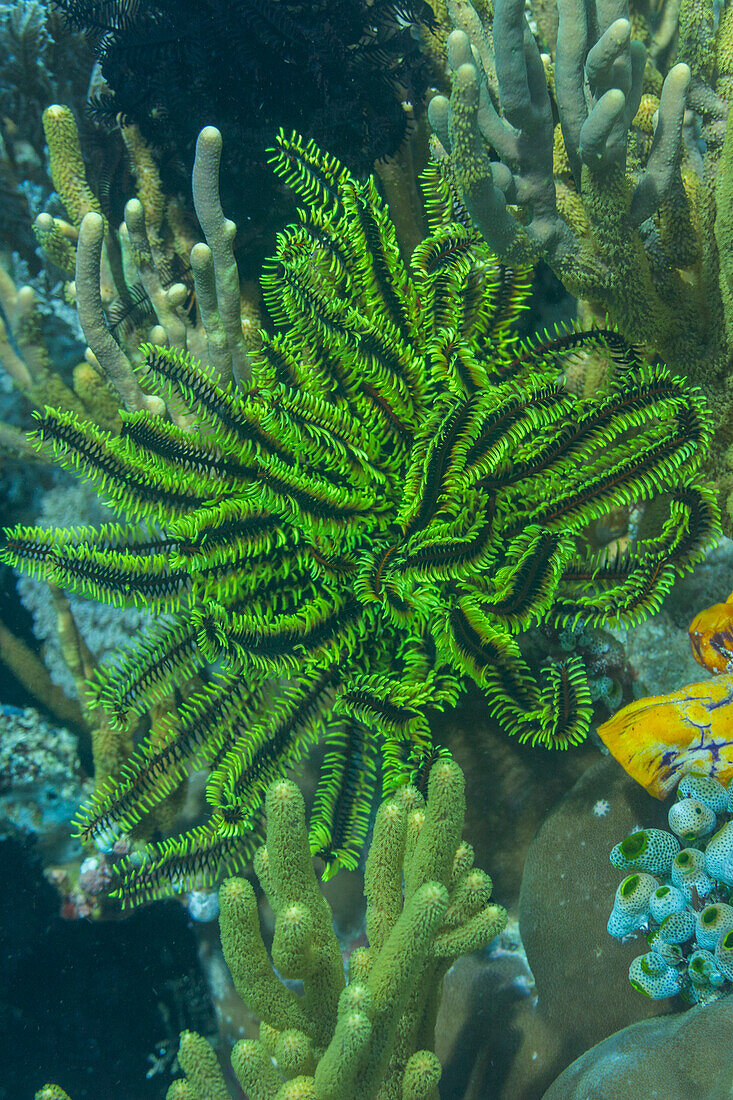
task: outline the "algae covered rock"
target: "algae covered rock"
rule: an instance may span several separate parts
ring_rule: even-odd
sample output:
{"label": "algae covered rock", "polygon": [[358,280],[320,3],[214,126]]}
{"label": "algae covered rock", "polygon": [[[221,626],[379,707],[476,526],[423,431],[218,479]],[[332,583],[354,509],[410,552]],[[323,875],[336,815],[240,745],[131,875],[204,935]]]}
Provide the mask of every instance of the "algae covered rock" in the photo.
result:
{"label": "algae covered rock", "polygon": [[708,1005],[700,1006],[678,1015],[640,1021],[619,1031],[589,1050],[568,1067],[545,1093],[544,1100],[637,1100],[641,1098],[662,1097],[666,1100],[722,1100],[733,1095],[733,996]]}
{"label": "algae covered rock", "polygon": [[612,759],[606,759],[590,768],[543,824],[528,852],[520,899],[520,931],[535,979],[540,1011],[556,1020],[558,1026],[569,1026],[583,1050],[646,1011],[651,1015],[655,1006],[638,1003],[640,998],[632,996],[628,986],[628,965],[639,947],[634,942],[616,943],[607,936],[608,898],[614,896],[619,875],[607,857],[618,835],[614,830],[622,821],[634,826],[640,819],[663,826],[666,811],[629,779]]}

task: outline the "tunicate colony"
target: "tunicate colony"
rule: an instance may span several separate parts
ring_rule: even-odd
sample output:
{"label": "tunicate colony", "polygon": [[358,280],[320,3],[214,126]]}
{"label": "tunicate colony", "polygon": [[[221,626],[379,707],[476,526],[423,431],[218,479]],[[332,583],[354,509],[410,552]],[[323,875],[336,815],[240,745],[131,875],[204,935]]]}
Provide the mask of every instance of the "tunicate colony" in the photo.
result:
{"label": "tunicate colony", "polygon": [[618,887],[608,925],[609,933],[620,940],[642,929],[647,930],[649,951],[633,959],[628,973],[633,988],[655,1000],[680,994],[689,1004],[707,1003],[733,991],[733,873],[733,780],[725,788],[717,779],[690,773],[680,781],[676,801],[668,812],[669,832],[657,828],[635,831],[614,847],[610,855],[612,865],[628,873]]}

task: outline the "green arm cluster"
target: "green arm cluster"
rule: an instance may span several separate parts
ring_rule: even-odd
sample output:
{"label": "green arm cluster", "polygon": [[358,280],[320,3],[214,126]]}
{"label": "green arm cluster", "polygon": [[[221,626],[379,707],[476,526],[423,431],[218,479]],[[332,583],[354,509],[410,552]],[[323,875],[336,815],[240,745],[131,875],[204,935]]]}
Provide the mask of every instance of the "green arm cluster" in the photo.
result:
{"label": "green arm cluster", "polygon": [[[197,432],[140,412],[122,414],[122,433],[103,432],[71,415],[48,409],[38,422],[37,439],[129,518],[97,529],[9,530],[3,560],[108,603],[140,605],[161,614],[152,631],[98,674],[90,692],[115,727],[132,732],[150,711],[178,690],[183,697],[80,813],[79,833],[105,848],[140,824],[197,770],[208,769],[208,819],[190,832],[155,844],[124,866],[118,894],[128,905],[235,873],[257,847],[260,811],[266,787],[325,740],[310,834],[311,849],[336,868],[357,865],[378,788],[388,793],[407,780],[412,754],[430,745],[429,712],[454,705],[468,678],[484,691],[490,711],[509,735],[561,749],[584,739],[593,709],[582,659],[530,665],[520,645],[521,634],[537,624],[635,622],[654,611],[676,578],[701,557],[719,525],[710,493],[697,482],[710,431],[701,397],[663,368],[650,366],[612,330],[558,331],[521,343],[510,329],[526,291],[525,273],[506,268],[461,221],[447,180],[435,169],[425,179],[431,231],[405,265],[387,209],[371,179],[362,183],[315,145],[282,134],[272,155],[275,168],[302,198],[298,221],[283,232],[262,281],[274,331],[264,334],[247,387],[228,384],[180,348],[144,345],[145,370],[160,392],[178,396],[196,416]],[[661,495],[660,529],[614,559],[588,552],[587,529],[610,509]],[[601,352],[615,363],[605,394],[583,401],[563,386],[565,368],[584,352]]]}
{"label": "green arm cluster", "polygon": [[452,98],[436,97],[429,108],[433,126],[473,222],[502,259],[513,264],[544,258],[571,292],[607,314],[629,340],[650,347],[671,366],[704,387],[719,429],[713,452],[716,475],[727,494],[733,474],[726,453],[733,438],[733,412],[725,380],[733,350],[731,190],[733,136],[726,127],[733,75],[733,17],[727,7],[716,17],[712,0],[682,0],[674,63],[663,76],[636,35],[643,28],[629,13],[628,1],[560,0],[556,52],[545,66],[519,0],[499,0],[483,24],[468,0],[452,0],[448,8],[457,29],[448,38],[448,57],[452,73]]}
{"label": "green arm cluster", "polygon": [[[473,851],[461,838],[465,809],[463,776],[455,762],[443,756],[430,769],[427,804],[415,786],[405,786],[380,806],[365,870],[367,946],[352,953],[346,982],[330,910],[319,890],[310,855],[302,795],[291,781],[279,780],[267,793],[267,843],[255,856],[255,869],[276,916],[271,960],[262,940],[255,894],[249,882],[239,878],[229,879],[220,889],[222,945],[237,991],[262,1021],[260,1040],[236,1043],[231,1062],[243,1089],[254,1100],[437,1100],[440,1064],[431,1050],[443,976],[456,957],[481,948],[504,929],[506,913],[490,901],[491,879],[473,866]],[[220,1095],[213,1087],[206,1093],[196,1081],[214,1056],[201,1051],[189,1070],[192,1037],[184,1032],[181,1061],[187,1075],[188,1093],[177,1083],[170,1089],[167,1100],[212,1100]],[[303,981],[302,996],[283,984],[273,968],[285,978]]]}

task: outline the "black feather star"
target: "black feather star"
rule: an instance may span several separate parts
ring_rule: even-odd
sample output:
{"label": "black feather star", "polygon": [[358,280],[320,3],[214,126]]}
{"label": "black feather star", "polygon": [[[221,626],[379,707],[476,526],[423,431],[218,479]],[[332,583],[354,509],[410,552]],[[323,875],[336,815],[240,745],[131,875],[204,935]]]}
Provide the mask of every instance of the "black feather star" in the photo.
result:
{"label": "black feather star", "polygon": [[234,182],[225,195],[225,206],[245,229],[250,220],[260,227],[272,207],[273,191],[266,178],[265,150],[280,127],[292,128],[326,146],[356,173],[370,172],[376,160],[397,152],[406,134],[410,117],[403,104],[409,100],[417,116],[431,76],[430,63],[420,48],[418,29],[434,26],[433,9],[423,0],[214,0],[148,0],[143,4],[122,0],[54,0],[74,28],[85,31],[93,42],[109,92],[96,104],[95,115],[114,121],[119,114],[137,124],[144,137],[161,152],[161,172],[170,191],[182,182],[169,173],[170,162],[182,160],[190,169],[195,141],[202,126],[214,124],[222,131]]}

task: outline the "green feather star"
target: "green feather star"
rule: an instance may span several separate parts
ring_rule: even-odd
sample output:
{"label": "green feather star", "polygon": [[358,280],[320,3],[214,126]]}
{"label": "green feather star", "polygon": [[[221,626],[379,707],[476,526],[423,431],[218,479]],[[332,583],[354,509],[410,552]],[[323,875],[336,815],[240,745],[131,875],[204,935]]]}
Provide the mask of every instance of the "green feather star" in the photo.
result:
{"label": "green feather star", "polygon": [[[467,678],[483,689],[490,712],[507,732],[531,743],[562,748],[581,741],[590,726],[591,704],[583,661],[576,657],[533,671],[522,656],[518,637],[539,623],[633,623],[656,609],[676,578],[698,560],[719,528],[711,493],[695,484],[709,432],[700,396],[664,369],[645,365],[614,331],[563,331],[523,344],[509,330],[527,292],[526,273],[510,273],[462,223],[437,165],[425,177],[431,233],[404,265],[388,213],[371,179],[363,184],[313,146],[280,135],[273,165],[304,201],[297,224],[282,233],[262,283],[276,334],[266,334],[246,388],[224,388],[184,352],[147,345],[145,375],[162,391],[181,395],[198,420],[190,432],[144,413],[125,414],[117,437],[67,413],[45,410],[35,435],[130,519],[129,524],[63,530],[9,529],[3,559],[101,601],[134,604],[162,614],[158,627],[100,674],[93,695],[119,725],[133,725],[178,686],[189,694],[152,739],[144,740],[116,780],[103,784],[79,817],[80,835],[104,845],[135,826],[195,770],[209,769],[207,823],[147,849],[147,857],[126,868],[118,894],[128,903],[211,881],[245,862],[257,844],[264,790],[320,741],[326,743],[310,828],[311,845],[332,871],[358,863],[378,785],[391,791],[430,747],[429,712],[454,705]],[[590,555],[584,535],[589,524],[610,509],[659,496],[667,506],[660,533],[612,559]],[[596,348],[615,359],[614,379],[599,400],[582,400],[565,390],[562,372],[573,355]]]}

